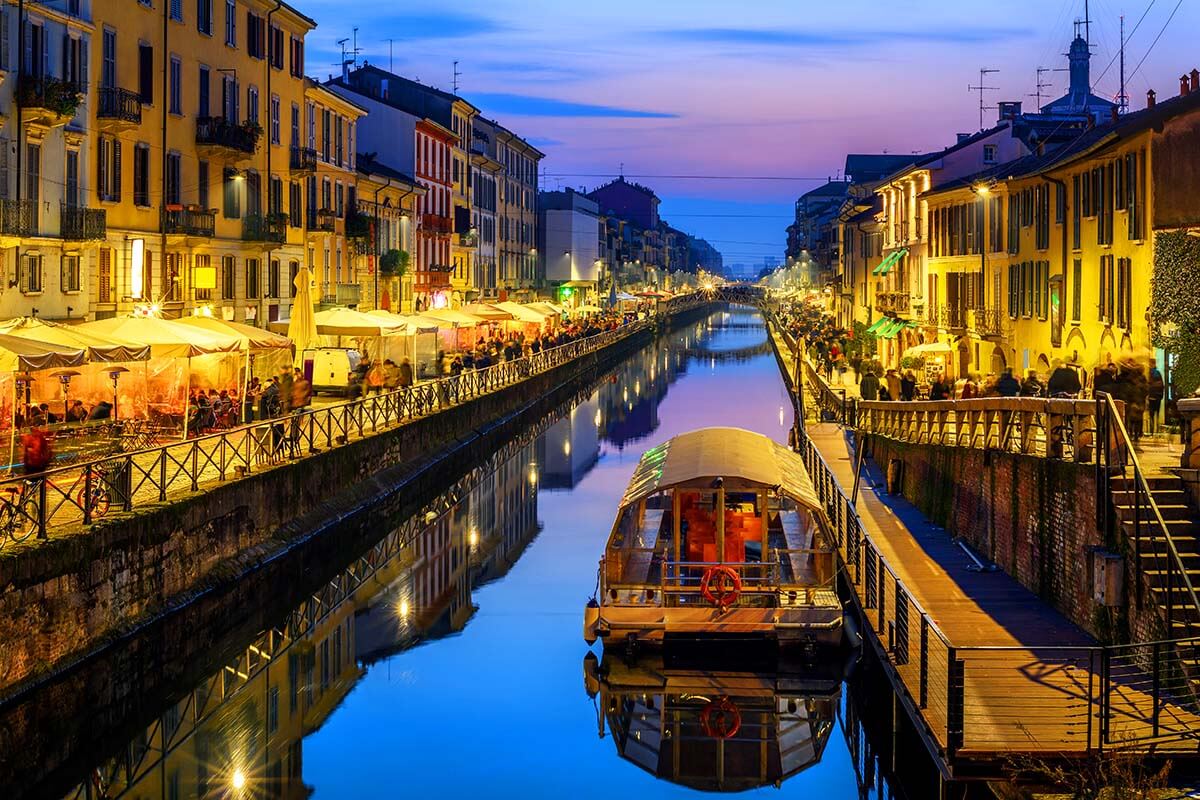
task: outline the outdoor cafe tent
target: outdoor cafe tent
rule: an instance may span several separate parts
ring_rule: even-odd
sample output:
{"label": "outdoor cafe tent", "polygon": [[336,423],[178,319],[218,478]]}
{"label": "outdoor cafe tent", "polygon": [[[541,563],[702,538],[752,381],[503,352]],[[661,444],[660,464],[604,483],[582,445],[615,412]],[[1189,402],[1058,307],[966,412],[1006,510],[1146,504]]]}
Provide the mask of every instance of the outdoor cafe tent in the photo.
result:
{"label": "outdoor cafe tent", "polygon": [[456,339],[453,349],[462,350],[472,349],[481,338],[486,336],[488,321],[476,316],[457,309],[430,309],[421,313],[423,317],[439,320],[446,323],[453,323],[456,328]]}
{"label": "outdoor cafe tent", "polygon": [[87,333],[74,326],[60,325],[43,321],[33,317],[19,317],[0,323],[0,333],[68,349],[81,349],[85,351],[87,362],[111,363],[116,362],[144,361],[150,357],[150,346],[112,340]]}
{"label": "outdoor cafe tent", "polygon": [[474,303],[463,306],[462,311],[490,322],[502,322],[514,319],[515,315],[506,310],[499,308],[495,305],[484,303]]}
{"label": "outdoor cafe tent", "polygon": [[527,303],[526,306],[538,311],[544,311],[556,318],[560,317],[564,313],[564,309],[552,303],[543,301]]}
{"label": "outdoor cafe tent", "polygon": [[432,376],[438,372],[439,335],[441,327],[437,320],[393,314],[384,310],[374,310],[366,313],[370,316],[380,317],[403,326],[396,328],[381,340],[380,357],[391,360],[398,365],[404,358],[408,358],[414,370],[414,374],[419,377]]}
{"label": "outdoor cafe tent", "polygon": [[503,301],[495,304],[495,307],[510,314],[515,321],[540,324],[557,316],[547,311],[543,311],[511,301]]}
{"label": "outdoor cafe tent", "polygon": [[208,331],[176,321],[147,316],[126,316],[88,322],[77,326],[83,332],[112,341],[135,342],[150,346],[152,358],[186,358],[219,353],[236,353],[242,348],[238,337],[231,334]]}
{"label": "outdoor cafe tent", "polygon": [[904,350],[903,357],[923,356],[937,354],[946,354],[952,352],[952,347],[948,344],[944,342],[935,342],[917,345]]}
{"label": "outdoor cafe tent", "polygon": [[177,322],[215,333],[232,335],[238,338],[241,349],[247,356],[248,369],[242,374],[243,394],[245,386],[251,376],[256,376],[264,380],[276,375],[292,362],[292,342],[287,337],[253,326],[206,316],[181,317]]}

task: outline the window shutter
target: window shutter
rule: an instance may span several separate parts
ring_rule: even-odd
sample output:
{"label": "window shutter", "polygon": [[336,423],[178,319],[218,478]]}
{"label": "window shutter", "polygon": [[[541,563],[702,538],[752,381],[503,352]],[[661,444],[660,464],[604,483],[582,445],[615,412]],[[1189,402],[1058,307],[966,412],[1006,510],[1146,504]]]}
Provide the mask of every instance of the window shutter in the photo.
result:
{"label": "window shutter", "polygon": [[5,5],[0,11],[0,68],[5,69],[13,69],[10,61],[11,57],[10,46],[10,9]]}
{"label": "window shutter", "polygon": [[121,162],[121,154],[122,146],[119,139],[114,139],[112,143],[113,155],[113,161],[111,181],[112,189],[112,199],[119,202],[121,199],[122,171]]}
{"label": "window shutter", "polygon": [[80,60],[78,70],[81,83],[85,88],[88,84],[88,67],[89,63],[88,50],[89,52],[88,41],[82,38],[79,42],[79,56]]}

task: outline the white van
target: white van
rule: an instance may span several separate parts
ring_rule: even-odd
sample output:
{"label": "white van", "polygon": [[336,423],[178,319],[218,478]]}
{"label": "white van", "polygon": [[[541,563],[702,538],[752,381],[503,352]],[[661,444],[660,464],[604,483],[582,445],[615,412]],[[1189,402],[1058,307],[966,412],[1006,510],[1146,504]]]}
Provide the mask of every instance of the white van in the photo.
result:
{"label": "white van", "polygon": [[356,380],[355,371],[363,358],[358,350],[351,348],[323,347],[304,350],[304,372],[311,376],[312,390],[314,394],[323,392],[351,397],[356,396],[361,388]]}

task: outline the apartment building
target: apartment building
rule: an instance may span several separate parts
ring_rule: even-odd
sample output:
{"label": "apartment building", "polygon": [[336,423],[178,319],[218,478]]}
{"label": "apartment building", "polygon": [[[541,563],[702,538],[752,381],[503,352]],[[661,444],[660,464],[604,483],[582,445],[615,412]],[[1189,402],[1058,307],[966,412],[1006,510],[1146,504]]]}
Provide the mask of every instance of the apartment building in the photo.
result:
{"label": "apartment building", "polygon": [[496,130],[494,124],[477,116],[474,121],[470,151],[471,155],[472,200],[471,227],[476,237],[473,286],[479,299],[499,299],[498,249],[498,219],[499,185],[502,178],[503,167],[496,158]]}
{"label": "apartment building", "polygon": [[538,166],[544,154],[525,140],[497,123],[493,122],[496,132],[496,160],[502,165],[498,183],[497,218],[499,233],[497,246],[499,263],[498,277],[500,299],[532,299],[535,290],[544,281],[536,248],[538,215],[537,201],[538,189]]}
{"label": "apartment building", "polygon": [[414,304],[413,258],[418,207],[427,190],[415,178],[381,161],[373,154],[359,153],[356,162],[358,177],[358,215],[366,220],[369,233],[366,252],[358,252],[357,271],[361,286],[359,310],[382,309],[400,313],[412,313]]}

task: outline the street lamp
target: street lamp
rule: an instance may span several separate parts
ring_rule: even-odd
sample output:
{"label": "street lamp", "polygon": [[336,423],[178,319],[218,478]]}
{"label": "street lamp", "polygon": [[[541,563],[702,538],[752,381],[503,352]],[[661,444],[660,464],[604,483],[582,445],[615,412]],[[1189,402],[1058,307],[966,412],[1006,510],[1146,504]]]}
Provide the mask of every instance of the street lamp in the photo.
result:
{"label": "street lamp", "polygon": [[115,422],[118,418],[118,382],[121,374],[130,371],[122,366],[114,366],[103,371],[109,375],[113,388],[113,403],[111,419]]}
{"label": "street lamp", "polygon": [[51,374],[58,377],[62,385],[64,394],[64,421],[66,420],[69,409],[69,386],[72,378],[80,374],[79,372],[72,370],[60,370]]}
{"label": "street lamp", "polygon": [[980,260],[979,294],[983,297],[987,281],[986,258],[988,243],[988,198],[995,183],[995,178],[987,181],[979,181],[970,186],[971,190],[978,198],[983,208],[982,218],[983,222],[982,229],[979,233]]}

